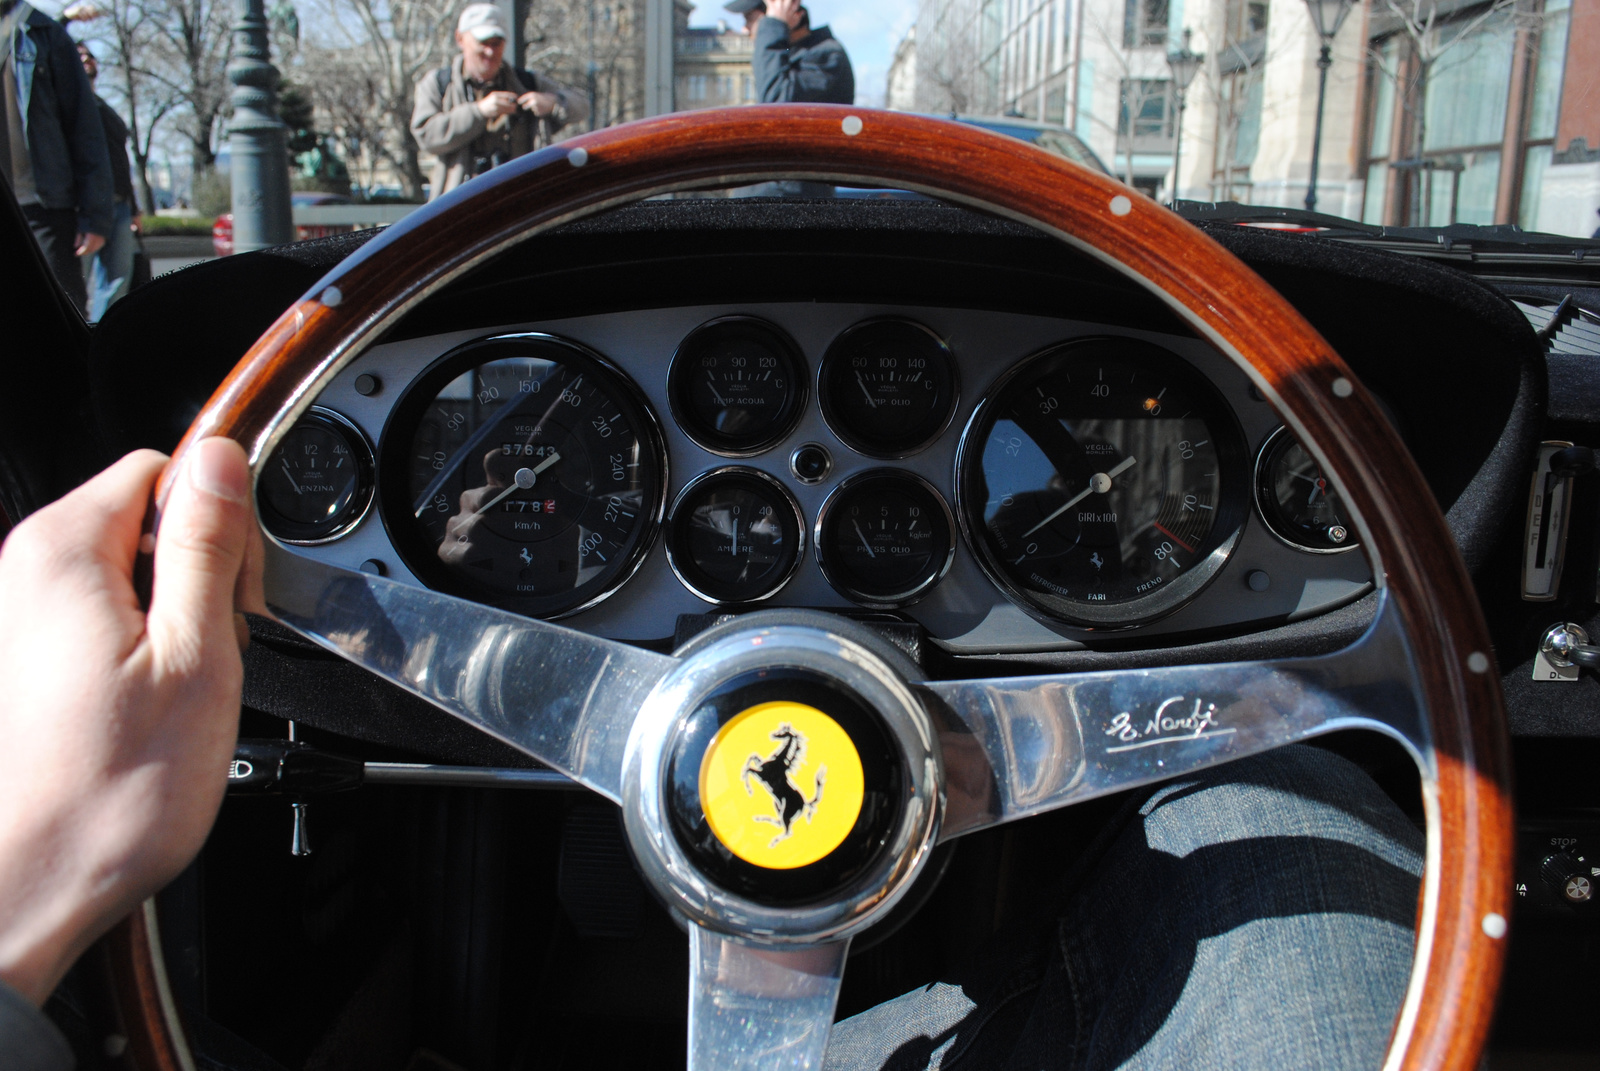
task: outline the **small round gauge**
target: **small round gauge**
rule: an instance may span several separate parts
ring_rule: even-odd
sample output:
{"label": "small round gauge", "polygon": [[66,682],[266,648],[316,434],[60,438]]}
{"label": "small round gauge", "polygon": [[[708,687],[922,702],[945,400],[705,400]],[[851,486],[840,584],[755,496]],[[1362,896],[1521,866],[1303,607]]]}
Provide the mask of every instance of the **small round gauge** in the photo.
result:
{"label": "small round gauge", "polygon": [[776,479],[755,470],[726,467],[702,475],[685,488],[672,508],[668,544],[669,560],[678,577],[697,596],[715,603],[748,603],[764,600],[779,591],[794,573],[803,550],[804,527],[800,509]]}
{"label": "small round gauge", "polygon": [[961,442],[958,489],[962,522],[985,570],[1012,598],[1036,614],[1087,627],[1123,627],[1143,623],[1176,609],[1216,575],[1236,542],[1248,501],[1243,436],[1227,403],[1192,365],[1159,345],[1127,338],[1096,338],[1061,344],[1025,362],[1002,379],[974,416]]}
{"label": "small round gauge", "polygon": [[404,561],[427,584],[532,616],[555,617],[595,604],[628,580],[644,557],[660,521],[665,496],[666,460],[656,424],[634,386],[596,354],[570,342],[545,335],[525,334],[477,340],[447,355],[420,376],[399,403],[384,435],[381,497],[387,525]]}
{"label": "small round gauge", "polygon": [[1339,495],[1323,474],[1318,464],[1286,428],[1279,428],[1264,444],[1258,457],[1255,476],[1255,490],[1257,506],[1268,528],[1281,539],[1300,549],[1328,553],[1355,548],[1359,543],[1350,516]]}
{"label": "small round gauge", "polygon": [[730,456],[751,456],[775,445],[793,430],[805,401],[807,377],[804,360],[794,342],[777,327],[751,317],[730,317],[711,321],[692,332],[679,346],[669,373],[669,397],[680,426],[698,444],[712,452]]}
{"label": "small round gauge", "polygon": [[921,450],[943,430],[953,413],[958,389],[954,360],[944,342],[929,329],[912,321],[887,319],[858,324],[834,340],[822,363],[819,394],[825,418],[840,439],[863,454],[883,458],[901,458]]}
{"label": "small round gauge", "polygon": [[954,555],[953,520],[939,492],[919,478],[900,471],[875,470],[850,477],[838,486],[823,505],[816,526],[816,544],[819,563],[825,576],[839,593],[870,608],[887,608],[912,602],[932,588],[946,573]]}
{"label": "small round gauge", "polygon": [[263,524],[274,536],[288,543],[308,545],[332,541],[350,532],[366,514],[374,489],[372,450],[359,428],[335,411],[313,406],[283,437],[269,456],[258,480],[257,498]]}

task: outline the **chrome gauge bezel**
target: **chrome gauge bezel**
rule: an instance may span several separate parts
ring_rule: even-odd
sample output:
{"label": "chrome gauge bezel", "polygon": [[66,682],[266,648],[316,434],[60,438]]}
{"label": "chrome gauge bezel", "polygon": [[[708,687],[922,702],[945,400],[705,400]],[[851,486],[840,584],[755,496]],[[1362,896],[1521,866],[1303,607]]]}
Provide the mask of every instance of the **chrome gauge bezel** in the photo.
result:
{"label": "chrome gauge bezel", "polygon": [[321,546],[338,541],[357,529],[371,512],[377,495],[376,463],[374,447],[360,427],[339,412],[327,407],[312,405],[294,427],[311,420],[320,419],[330,424],[350,441],[356,456],[358,489],[357,496],[362,499],[360,507],[348,520],[341,522],[325,535],[312,538],[290,538],[273,529],[268,517],[269,507],[263,507],[260,501],[259,480],[257,490],[257,512],[264,529],[281,542],[296,546]]}
{"label": "chrome gauge bezel", "polygon": [[[379,455],[384,461],[375,498],[396,554],[426,586],[475,601],[548,620],[558,620],[580,614],[604,603],[639,572],[661,535],[671,477],[665,439],[658,417],[645,394],[627,373],[594,349],[572,339],[545,332],[512,332],[487,335],[462,342],[431,362],[411,380],[390,411],[380,439]],[[605,586],[576,604],[544,613],[531,613],[528,602],[511,595],[498,597],[454,583],[430,582],[427,573],[436,571],[421,567],[411,559],[417,555],[415,533],[406,534],[396,527],[414,519],[405,509],[398,518],[391,516],[390,502],[395,485],[405,480],[406,467],[395,462],[407,450],[418,423],[414,418],[433,398],[417,403],[420,393],[436,390],[473,365],[468,362],[474,351],[492,344],[531,342],[565,348],[591,364],[607,377],[607,387],[631,405],[640,417],[636,433],[643,453],[656,472],[655,493],[642,509],[641,530],[626,560]],[[405,443],[394,438],[403,434]]]}
{"label": "chrome gauge bezel", "polygon": [[[902,469],[878,468],[857,473],[844,480],[830,492],[819,511],[813,530],[813,544],[819,569],[836,592],[866,609],[892,609],[912,604],[924,597],[947,575],[955,559],[958,531],[953,513],[945,498],[932,483],[913,473]],[[942,559],[914,585],[902,592],[886,596],[863,592],[844,579],[841,570],[830,564],[824,534],[831,513],[847,495],[864,483],[886,479],[896,480],[919,487],[937,503],[945,529],[947,547]]]}
{"label": "chrome gauge bezel", "polygon": [[[678,343],[668,369],[666,396],[671,412],[679,430],[700,448],[718,456],[733,459],[751,458],[771,450],[789,437],[804,417],[809,401],[811,371],[804,353],[792,337],[781,327],[761,317],[740,314],[717,317],[697,326]],[[763,437],[744,443],[731,443],[708,431],[696,418],[688,401],[679,395],[687,390],[682,379],[688,374],[689,348],[704,332],[732,324],[746,325],[772,335],[778,342],[793,365],[792,384],[784,413]]]}
{"label": "chrome gauge bezel", "polygon": [[[960,406],[962,384],[958,364],[946,340],[931,328],[915,320],[900,316],[880,316],[861,321],[850,326],[832,340],[820,364],[817,374],[817,393],[821,414],[830,431],[844,444],[863,456],[881,460],[902,460],[918,454],[936,442],[947,432]],[[842,357],[841,348],[854,333],[883,324],[899,324],[916,330],[931,339],[942,356],[943,370],[949,382],[949,397],[944,401],[945,411],[931,432],[919,440],[888,447],[867,443],[848,429],[838,414],[829,388],[828,375]]]}
{"label": "chrome gauge bezel", "polygon": [[[719,606],[750,606],[769,600],[785,588],[797,573],[806,553],[807,529],[803,512],[795,498],[779,480],[766,472],[748,466],[722,466],[697,475],[675,497],[668,513],[667,534],[664,540],[669,566],[683,587],[702,601]],[[680,523],[687,523],[680,513],[689,500],[708,483],[730,477],[752,478],[766,485],[775,492],[792,513],[796,540],[795,554],[780,577],[769,587],[757,595],[739,599],[727,599],[707,590],[703,582],[696,581],[685,570],[676,544]]]}
{"label": "chrome gauge bezel", "polygon": [[[1236,411],[1209,376],[1186,357],[1158,343],[1116,335],[1093,335],[1061,340],[1030,354],[998,377],[978,403],[959,437],[954,467],[955,511],[962,535],[985,576],[1019,609],[1041,622],[1058,629],[1063,627],[1093,632],[1127,630],[1146,626],[1170,615],[1192,601],[1219,576],[1240,541],[1254,497],[1245,482],[1251,479],[1248,444]],[[1012,581],[999,566],[986,539],[986,529],[979,519],[985,502],[976,500],[966,472],[983,447],[978,431],[1011,384],[1045,360],[1070,347],[1103,341],[1137,342],[1155,346],[1183,364],[1217,403],[1216,412],[1229,422],[1224,429],[1212,428],[1213,436],[1224,430],[1230,437],[1229,450],[1237,454],[1236,464],[1230,467],[1219,454],[1221,489],[1217,524],[1231,524],[1206,555],[1170,583],[1139,599],[1106,604],[1103,609],[1079,601],[1072,615],[1050,611]]]}
{"label": "chrome gauge bezel", "polygon": [[1294,439],[1287,426],[1281,426],[1266,437],[1257,452],[1252,467],[1252,499],[1256,514],[1265,527],[1276,539],[1295,550],[1305,553],[1323,555],[1340,555],[1359,548],[1361,544],[1357,530],[1352,526],[1350,530],[1352,538],[1346,545],[1335,547],[1322,547],[1312,546],[1301,541],[1292,534],[1281,529],[1274,519],[1274,511],[1267,506],[1264,496],[1268,493],[1264,482],[1269,457],[1285,437]]}

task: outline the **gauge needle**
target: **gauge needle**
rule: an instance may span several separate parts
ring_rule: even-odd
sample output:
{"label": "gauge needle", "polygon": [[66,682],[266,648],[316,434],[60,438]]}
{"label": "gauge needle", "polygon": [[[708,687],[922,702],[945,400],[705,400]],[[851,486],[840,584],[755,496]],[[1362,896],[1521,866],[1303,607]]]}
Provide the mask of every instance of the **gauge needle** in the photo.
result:
{"label": "gauge needle", "polygon": [[486,504],[474,512],[467,520],[471,520],[487,512],[517,490],[531,489],[537,481],[537,476],[561,459],[559,453],[553,452],[537,466],[531,469],[526,467],[518,469],[514,475],[512,484]]}
{"label": "gauge needle", "polygon": [[304,494],[303,489],[295,482],[286,457],[284,458],[282,464],[285,476],[297,494]]}
{"label": "gauge needle", "polygon": [[858,370],[855,374],[863,392],[866,396],[868,404],[870,408],[876,408],[877,402],[874,398],[870,390],[865,383],[861,374]]}
{"label": "gauge needle", "polygon": [[727,404],[718,391],[715,385],[715,380],[712,373],[708,368],[707,373],[708,381],[713,395],[719,405],[726,407]]}
{"label": "gauge needle", "polygon": [[867,538],[862,531],[858,521],[852,521],[853,524],[864,549],[868,552],[869,559],[875,559],[876,556],[871,547]]}
{"label": "gauge needle", "polygon": [[1092,493],[1105,493],[1111,489],[1111,480],[1136,464],[1136,458],[1128,457],[1107,472],[1094,474],[1087,487],[1025,533],[1022,538],[1026,538],[1047,525]]}

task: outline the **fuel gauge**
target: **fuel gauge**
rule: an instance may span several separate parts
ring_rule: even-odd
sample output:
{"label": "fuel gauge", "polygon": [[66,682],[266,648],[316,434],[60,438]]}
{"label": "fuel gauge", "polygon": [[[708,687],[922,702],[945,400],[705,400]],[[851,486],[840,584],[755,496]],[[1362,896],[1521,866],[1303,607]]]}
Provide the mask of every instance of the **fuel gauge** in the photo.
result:
{"label": "fuel gauge", "polygon": [[1320,553],[1329,553],[1350,549],[1359,544],[1347,509],[1316,461],[1285,428],[1280,428],[1270,436],[1260,452],[1256,468],[1256,499],[1262,518],[1273,533],[1297,548]]}
{"label": "fuel gauge", "polygon": [[257,493],[262,522],[272,534],[289,543],[308,545],[332,541],[351,531],[364,516],[372,500],[374,468],[371,449],[360,429],[335,411],[313,406],[284,436],[269,457],[258,480]]}

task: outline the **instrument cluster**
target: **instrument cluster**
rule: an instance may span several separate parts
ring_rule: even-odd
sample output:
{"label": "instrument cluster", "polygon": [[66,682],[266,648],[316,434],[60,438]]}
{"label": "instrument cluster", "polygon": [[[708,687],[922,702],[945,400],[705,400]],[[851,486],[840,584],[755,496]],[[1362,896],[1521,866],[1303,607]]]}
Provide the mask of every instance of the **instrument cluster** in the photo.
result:
{"label": "instrument cluster", "polygon": [[[257,500],[267,530],[305,553],[546,619],[563,618],[623,640],[671,636],[676,615],[765,604],[903,611],[955,649],[1017,649],[1138,626],[1174,632],[1320,611],[1359,595],[1370,582],[1356,536],[1337,494],[1230,362],[1195,339],[983,311],[811,306],[730,310],[656,310],[386,343],[356,359],[277,445],[260,474]],[[1228,571],[1248,577],[1212,599],[1199,597]]]}

